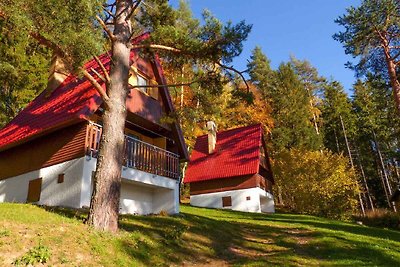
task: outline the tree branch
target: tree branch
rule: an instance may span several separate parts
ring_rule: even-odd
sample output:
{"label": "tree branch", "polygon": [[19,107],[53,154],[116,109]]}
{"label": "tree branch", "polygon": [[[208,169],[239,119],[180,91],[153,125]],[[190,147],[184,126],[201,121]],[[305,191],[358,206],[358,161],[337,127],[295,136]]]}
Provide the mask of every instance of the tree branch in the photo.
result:
{"label": "tree branch", "polygon": [[135,11],[138,7],[140,4],[142,0],[137,0],[134,6],[133,5],[128,15],[125,20],[128,21],[126,20],[130,20],[133,15]]}
{"label": "tree branch", "polygon": [[153,88],[170,87],[188,86],[189,86],[196,83],[198,83],[202,80],[195,80],[193,81],[184,83],[170,84],[163,84],[145,85],[130,85],[130,87],[135,88]]}
{"label": "tree branch", "polygon": [[58,54],[59,56],[63,57],[65,56],[65,52],[57,45],[51,41],[42,36],[40,33],[34,32],[30,32],[30,35],[35,39],[41,44],[47,47],[48,47]]}
{"label": "tree branch", "polygon": [[93,56],[95,60],[102,70],[103,74],[104,74],[105,82],[109,84],[111,81],[110,77],[107,70],[106,69],[104,65],[97,56],[93,55]]}
{"label": "tree branch", "polygon": [[113,11],[108,10],[106,6],[105,8],[103,5],[103,9],[108,15],[105,20],[105,24],[108,24],[108,20],[111,18],[115,19],[115,15],[111,12]]}
{"label": "tree branch", "polygon": [[104,30],[108,35],[111,40],[115,40],[115,36],[114,35],[111,31],[107,26],[103,20],[97,15],[96,14],[96,18]]}
{"label": "tree branch", "polygon": [[242,79],[246,86],[248,92],[250,89],[250,88],[247,82],[247,81],[244,76],[243,73],[245,73],[249,70],[241,71],[240,71],[231,66],[227,66],[222,64],[218,62],[215,63],[222,68],[232,71],[238,74]]}
{"label": "tree branch", "polygon": [[84,76],[90,81],[102,98],[104,101],[106,105],[109,100],[110,99],[106,92],[105,92],[103,88],[96,80],[86,69],[82,68],[80,68]]}
{"label": "tree branch", "polygon": [[95,74],[105,83],[106,83],[106,79],[99,73],[93,68],[91,68],[91,71]]}
{"label": "tree branch", "polygon": [[138,44],[136,45],[131,45],[131,49],[135,49],[150,48],[163,50],[170,51],[175,53],[179,53],[183,52],[179,49],[167,46],[154,44]]}

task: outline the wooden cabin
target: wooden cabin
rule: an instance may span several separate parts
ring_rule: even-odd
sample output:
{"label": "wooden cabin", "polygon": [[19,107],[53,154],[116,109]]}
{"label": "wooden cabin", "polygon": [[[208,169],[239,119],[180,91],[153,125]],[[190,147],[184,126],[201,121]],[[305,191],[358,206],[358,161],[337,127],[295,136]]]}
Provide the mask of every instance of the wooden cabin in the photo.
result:
{"label": "wooden cabin", "polygon": [[208,134],[198,137],[188,165],[184,182],[190,184],[190,204],[194,206],[213,208],[223,208],[241,211],[258,212],[274,212],[274,201],[272,193],[272,188],[274,181],[266,146],[263,136],[263,131],[260,124],[253,125],[217,132],[214,122],[207,122]]}
{"label": "wooden cabin", "polygon": [[[46,90],[35,99],[0,131],[0,202],[30,202],[44,205],[80,208],[89,206],[93,183],[92,178],[96,165],[100,138],[102,131],[102,98],[88,80],[69,74],[50,91]],[[164,211],[171,213],[179,213],[179,194],[180,172],[179,163],[189,159],[180,126],[175,122],[166,124],[161,119],[175,110],[167,87],[131,87],[126,103],[128,111],[126,120],[124,165],[122,169],[122,181],[120,205],[120,213],[149,214]],[[131,51],[131,75],[129,81],[129,85],[166,84],[158,57],[147,60],[140,57],[138,51]],[[99,65],[93,60],[83,66],[96,77],[95,71],[102,73]],[[98,58],[109,69],[110,58],[107,52]],[[146,38],[144,34],[136,42]],[[49,81],[55,81],[54,77],[50,77]],[[100,78],[99,83],[104,85]]]}

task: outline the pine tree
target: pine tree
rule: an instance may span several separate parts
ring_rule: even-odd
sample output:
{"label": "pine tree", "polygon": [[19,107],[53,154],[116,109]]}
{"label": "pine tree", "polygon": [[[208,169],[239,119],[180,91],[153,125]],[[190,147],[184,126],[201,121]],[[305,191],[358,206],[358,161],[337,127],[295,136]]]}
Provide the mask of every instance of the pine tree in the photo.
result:
{"label": "pine tree", "polygon": [[331,81],[326,84],[323,89],[322,111],[323,125],[322,131],[324,136],[324,144],[326,148],[337,153],[343,153],[347,154],[345,140],[341,120],[343,120],[347,133],[350,139],[353,139],[356,131],[355,126],[355,118],[352,111],[352,107],[350,99],[344,91],[344,89],[340,83],[336,81]]}

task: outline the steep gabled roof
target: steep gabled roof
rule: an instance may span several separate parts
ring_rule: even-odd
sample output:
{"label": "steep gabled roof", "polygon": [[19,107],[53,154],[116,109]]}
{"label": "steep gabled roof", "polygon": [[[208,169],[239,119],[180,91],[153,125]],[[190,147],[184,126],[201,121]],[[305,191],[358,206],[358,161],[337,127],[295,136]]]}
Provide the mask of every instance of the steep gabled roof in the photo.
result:
{"label": "steep gabled roof", "polygon": [[211,154],[208,153],[208,138],[206,134],[198,137],[195,144],[186,173],[184,182],[187,183],[211,180],[259,173],[260,157],[260,148],[262,144],[262,126],[259,124],[237,128],[217,133],[217,140],[215,152]]}
{"label": "steep gabled roof", "polygon": [[[102,104],[102,100],[99,94],[90,82],[85,78],[79,78],[74,75],[70,74],[61,85],[52,92],[50,96],[46,96],[47,92],[43,92],[37,97],[10,122],[5,127],[0,130],[0,152],[35,138],[56,130],[89,118]],[[178,124],[173,123],[173,131],[179,144],[181,154],[183,159],[188,159],[187,149],[183,139],[183,135],[181,129]],[[161,87],[160,92],[163,97],[167,113],[175,111],[167,87]],[[157,56],[155,56],[152,66],[156,70],[157,82],[165,84],[161,65]],[[92,70],[93,69],[101,73],[100,67],[94,59],[84,65],[84,68],[97,77]],[[109,70],[110,60],[108,52],[98,57],[104,66]],[[133,42],[138,43],[149,37],[148,32],[136,38]],[[136,53],[131,50],[131,60],[135,57]],[[96,80],[105,88],[104,82],[99,79]]]}

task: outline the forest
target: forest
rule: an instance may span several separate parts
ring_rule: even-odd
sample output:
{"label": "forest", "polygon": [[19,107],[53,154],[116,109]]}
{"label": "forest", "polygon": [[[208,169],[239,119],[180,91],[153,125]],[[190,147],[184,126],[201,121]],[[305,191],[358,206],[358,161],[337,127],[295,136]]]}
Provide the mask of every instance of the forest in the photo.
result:
{"label": "forest", "polygon": [[[332,33],[334,39],[342,44],[346,53],[353,56],[356,63],[346,65],[353,70],[357,79],[350,91],[346,91],[340,82],[331,77],[323,77],[309,61],[299,59],[294,56],[274,69],[261,47],[254,47],[246,70],[236,70],[231,64],[233,58],[240,56],[244,42],[251,33],[251,26],[244,21],[235,24],[222,22],[208,11],[204,11],[202,19],[195,18],[187,1],[181,0],[178,8],[174,9],[164,0],[149,0],[139,5],[142,1],[115,1],[138,3],[126,19],[131,19],[130,37],[146,31],[151,32],[151,39],[143,51],[144,56],[149,49],[155,49],[162,60],[176,112],[164,120],[177,120],[181,124],[190,153],[197,136],[206,133],[205,123],[213,119],[220,130],[257,123],[261,123],[266,134],[275,180],[274,194],[276,203],[290,211],[333,218],[346,219],[355,214],[361,214],[378,209],[397,210],[390,198],[400,182],[400,100],[399,68],[400,46],[400,3],[393,0],[364,0],[359,7],[349,7],[346,13],[335,20],[343,31]],[[18,0],[8,0],[0,2],[0,126],[3,126],[15,117],[21,109],[46,88],[51,59],[55,56],[62,56],[69,62],[70,70],[87,77],[80,68],[82,63],[100,52],[112,49],[119,42],[118,32],[111,33],[100,23],[114,17],[112,5],[107,6],[98,23],[86,28],[86,22],[98,14],[101,1],[72,1],[68,9],[62,9],[56,1],[33,1],[30,5]],[[51,11],[58,9],[65,13],[55,17]],[[183,180],[187,163],[181,165]],[[71,11],[75,16],[65,21],[59,19],[71,16]],[[29,10],[23,17],[18,10]],[[188,195],[187,188],[183,188],[182,195]],[[163,44],[157,47],[151,44]]]}

